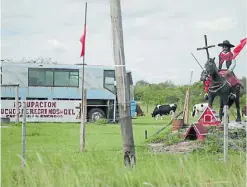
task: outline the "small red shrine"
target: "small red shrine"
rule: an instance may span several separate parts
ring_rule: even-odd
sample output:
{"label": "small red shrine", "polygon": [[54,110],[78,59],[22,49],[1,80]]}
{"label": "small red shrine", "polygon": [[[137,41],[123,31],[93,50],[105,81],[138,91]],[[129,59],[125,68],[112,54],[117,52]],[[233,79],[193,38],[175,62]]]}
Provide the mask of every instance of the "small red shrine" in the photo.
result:
{"label": "small red shrine", "polygon": [[205,136],[209,133],[208,132],[207,128],[200,124],[194,124],[190,125],[185,134],[185,140],[189,139],[190,140],[195,140],[199,139],[198,140],[202,141],[207,137]]}
{"label": "small red shrine", "polygon": [[218,115],[215,110],[210,108],[211,107],[207,107],[201,115],[198,120],[198,124],[205,126],[217,126],[221,124],[221,122]]}

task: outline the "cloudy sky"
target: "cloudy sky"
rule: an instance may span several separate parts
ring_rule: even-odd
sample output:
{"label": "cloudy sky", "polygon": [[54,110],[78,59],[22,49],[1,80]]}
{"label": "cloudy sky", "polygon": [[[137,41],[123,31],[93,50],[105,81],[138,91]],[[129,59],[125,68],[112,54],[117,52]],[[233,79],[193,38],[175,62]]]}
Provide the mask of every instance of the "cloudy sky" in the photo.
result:
{"label": "cloudy sky", "polygon": [[[234,1],[226,0],[209,0],[205,1],[191,0],[157,0],[153,1],[147,0],[121,0],[122,9],[125,51],[125,55],[127,68],[133,72],[133,77],[135,82],[141,79],[151,82],[159,82],[170,80],[177,84],[187,84],[189,81],[190,70],[194,68],[193,82],[198,81],[201,70],[191,55],[191,51],[203,65],[206,58],[206,51],[197,51],[196,48],[204,46],[204,34],[208,35],[208,44],[217,46],[210,49],[211,56],[216,56],[221,49],[216,45],[226,39],[235,45],[239,43],[242,38],[246,37],[246,23],[247,11],[246,0],[238,0]],[[2,0],[1,49],[1,58],[20,59],[24,57],[28,59],[35,59],[39,57],[50,58],[64,64],[70,64],[81,63],[83,59],[79,58],[81,47],[79,40],[83,30],[84,20],[84,0],[44,0],[40,1],[32,0]],[[88,0],[87,38],[86,39],[86,63],[96,65],[114,65],[113,57],[111,23],[110,14],[110,4],[109,0]],[[240,77],[246,74],[246,67],[247,57],[246,48],[237,58],[237,66],[234,72]]]}

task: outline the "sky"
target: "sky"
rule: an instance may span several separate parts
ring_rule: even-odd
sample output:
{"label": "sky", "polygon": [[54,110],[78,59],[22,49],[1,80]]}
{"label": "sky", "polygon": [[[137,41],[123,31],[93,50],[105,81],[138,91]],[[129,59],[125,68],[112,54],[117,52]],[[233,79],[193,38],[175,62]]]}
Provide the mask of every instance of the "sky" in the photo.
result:
{"label": "sky", "polygon": [[[201,72],[201,68],[193,58],[191,54],[192,52],[203,66],[207,59],[206,51],[197,51],[197,47],[204,47],[204,35],[206,34],[208,38],[208,45],[216,45],[216,47],[209,49],[210,57],[216,57],[221,49],[217,44],[225,40],[229,40],[232,44],[237,45],[243,37],[247,37],[247,28],[246,24],[247,10],[246,0],[239,0],[235,1],[225,0],[209,0],[205,1],[191,0],[157,0],[153,1],[147,0],[121,0],[125,58],[125,62],[128,70],[132,71],[134,82],[141,80],[145,80],[152,83],[164,82],[169,80],[178,85],[189,83],[190,75],[190,71],[194,70],[192,82],[199,81]],[[81,44],[79,40],[83,32],[84,22],[84,12],[85,0],[44,0],[40,1],[28,0],[2,0],[1,13],[1,59],[11,59],[17,61],[23,58],[32,60],[41,57],[53,60],[63,64],[71,64],[82,63],[82,58],[80,58]],[[110,0],[88,0],[86,51],[86,55],[85,60],[87,64],[98,65],[114,65],[113,53],[110,8]],[[246,75],[247,53],[247,45],[237,58],[237,65],[235,69],[235,74],[239,77]]]}

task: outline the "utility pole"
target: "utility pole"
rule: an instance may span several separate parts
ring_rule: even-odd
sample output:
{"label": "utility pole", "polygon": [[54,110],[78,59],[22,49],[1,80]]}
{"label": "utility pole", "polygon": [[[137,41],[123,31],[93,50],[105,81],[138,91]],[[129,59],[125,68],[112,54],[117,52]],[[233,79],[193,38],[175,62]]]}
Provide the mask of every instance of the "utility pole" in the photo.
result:
{"label": "utility pole", "polygon": [[123,38],[122,18],[121,13],[121,5],[120,0],[110,0],[110,7],[112,27],[113,43],[113,49],[115,65],[115,72],[117,88],[118,108],[119,108],[120,122],[122,137],[123,144],[124,160],[125,166],[129,167],[133,167],[136,163],[135,150],[133,134],[132,125],[132,119],[130,113],[130,89],[129,82],[127,78],[125,63],[124,45]]}

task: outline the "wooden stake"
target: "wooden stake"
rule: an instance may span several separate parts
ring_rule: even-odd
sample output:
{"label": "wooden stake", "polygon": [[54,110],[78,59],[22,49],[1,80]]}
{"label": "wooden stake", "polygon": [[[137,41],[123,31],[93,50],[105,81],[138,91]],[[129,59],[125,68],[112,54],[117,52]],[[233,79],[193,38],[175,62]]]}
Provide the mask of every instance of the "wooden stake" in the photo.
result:
{"label": "wooden stake", "polygon": [[21,162],[23,167],[25,167],[26,157],[26,114],[27,110],[26,99],[24,103],[23,101],[23,112],[22,127],[22,155]]}
{"label": "wooden stake", "polygon": [[184,108],[184,114],[183,118],[184,120],[184,124],[188,124],[189,122],[189,108],[190,104],[189,106],[190,100],[190,87],[192,82],[193,70],[191,70],[190,81],[189,85],[187,89],[185,101]]}
{"label": "wooden stake", "polygon": [[80,152],[86,151],[85,150],[85,128],[86,124],[87,108],[87,92],[85,88],[83,91],[83,96],[82,109],[84,109],[80,111],[82,111],[81,115],[82,121],[82,123],[80,131]]}
{"label": "wooden stake", "polygon": [[16,117],[15,122],[15,124],[18,124],[19,122],[19,86],[18,84],[15,88],[15,93],[16,91],[15,96],[15,101],[16,105],[15,106],[16,110],[16,114],[15,119]]}
{"label": "wooden stake", "polygon": [[127,82],[127,77],[125,63],[124,45],[123,38],[122,21],[120,0],[110,0],[111,17],[112,27],[113,43],[113,47],[115,66],[115,70],[117,89],[117,95],[119,110],[121,129],[123,145],[124,159],[125,166],[129,167],[130,166],[135,166],[136,162],[134,142],[132,126],[132,119],[130,113],[130,88],[128,80]]}

